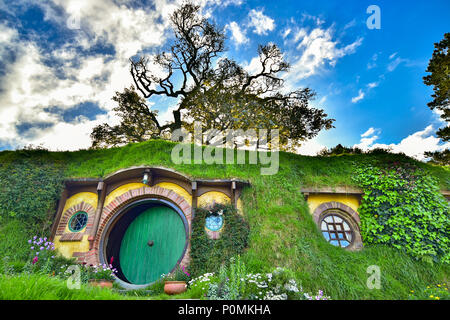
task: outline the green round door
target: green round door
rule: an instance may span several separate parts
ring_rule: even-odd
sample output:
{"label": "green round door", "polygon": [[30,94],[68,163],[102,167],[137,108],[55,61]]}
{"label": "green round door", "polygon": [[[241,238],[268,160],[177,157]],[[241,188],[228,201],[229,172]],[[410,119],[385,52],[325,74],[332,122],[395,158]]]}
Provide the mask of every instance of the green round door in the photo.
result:
{"label": "green round door", "polygon": [[157,206],[146,210],[136,217],[125,232],[120,249],[120,263],[122,271],[129,282],[133,284],[147,284],[159,279],[161,275],[169,273],[176,265],[183,253],[186,241],[186,233],[183,221],[177,212],[167,207],[163,206]]}

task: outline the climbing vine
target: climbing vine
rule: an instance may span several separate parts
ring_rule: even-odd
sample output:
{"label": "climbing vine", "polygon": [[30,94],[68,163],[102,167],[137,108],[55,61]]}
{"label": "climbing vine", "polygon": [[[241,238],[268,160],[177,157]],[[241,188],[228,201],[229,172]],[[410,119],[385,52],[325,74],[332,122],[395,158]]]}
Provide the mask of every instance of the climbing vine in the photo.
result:
{"label": "climbing vine", "polygon": [[0,219],[17,219],[24,223],[35,226],[45,224],[44,229],[49,227],[51,223],[51,217],[49,213],[54,207],[63,187],[64,167],[60,164],[53,162],[40,159],[32,159],[23,158],[7,163],[0,164]]}
{"label": "climbing vine", "polygon": [[[247,246],[249,234],[249,228],[248,224],[232,205],[215,204],[211,209],[201,208],[196,209],[194,218],[192,223],[191,252],[191,257],[190,270],[194,277],[209,272],[214,272],[218,271],[221,265],[229,261],[231,257],[242,253]],[[210,215],[216,215],[219,213],[223,216],[224,226],[219,239],[210,239],[205,230],[205,220]]]}
{"label": "climbing vine", "polygon": [[424,170],[408,162],[392,162],[381,165],[369,164],[358,166],[354,180],[365,190],[359,210],[361,221],[361,234],[365,244],[386,244],[403,250],[417,258],[427,261],[441,261],[445,263],[450,263],[450,233],[449,206],[446,200],[441,194],[436,180]]}
{"label": "climbing vine", "polygon": [[33,153],[33,158],[18,150],[17,155],[21,155],[10,161],[0,161],[0,257],[8,257],[12,260],[24,260],[28,258],[30,247],[27,242],[29,238],[36,235],[48,238],[53,215],[56,210],[56,203],[63,188],[64,168],[62,164],[38,156]]}

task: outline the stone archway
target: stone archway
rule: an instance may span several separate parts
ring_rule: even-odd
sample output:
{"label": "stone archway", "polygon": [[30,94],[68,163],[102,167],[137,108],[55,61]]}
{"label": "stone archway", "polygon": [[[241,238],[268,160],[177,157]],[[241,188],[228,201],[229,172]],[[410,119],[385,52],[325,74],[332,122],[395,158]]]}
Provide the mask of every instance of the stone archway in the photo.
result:
{"label": "stone archway", "polygon": [[[191,227],[191,221],[192,209],[188,202],[184,198],[173,191],[157,186],[152,187],[144,187],[128,191],[113,199],[108,205],[103,208],[97,232],[94,240],[92,249],[86,253],[84,261],[89,264],[95,264],[104,263],[102,241],[107,233],[111,223],[124,208],[140,200],[151,199],[168,202],[176,208],[182,213],[187,223],[188,229],[187,227],[188,236],[190,239]],[[183,266],[187,266],[190,258],[190,244],[188,244],[183,257],[180,263]]]}

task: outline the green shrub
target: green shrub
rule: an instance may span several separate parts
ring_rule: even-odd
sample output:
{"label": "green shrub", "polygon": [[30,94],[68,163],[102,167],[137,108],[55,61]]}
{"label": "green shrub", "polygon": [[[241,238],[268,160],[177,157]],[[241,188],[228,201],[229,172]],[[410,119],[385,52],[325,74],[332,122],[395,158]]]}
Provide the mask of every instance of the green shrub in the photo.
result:
{"label": "green shrub", "polygon": [[378,166],[369,164],[358,168],[356,173],[355,180],[365,191],[359,211],[361,220],[361,234],[365,244],[387,244],[405,251],[415,257],[427,261],[441,261],[445,263],[450,263],[450,241],[449,237],[450,231],[449,206],[445,198],[441,195],[436,179],[423,170],[408,162],[393,162]]}
{"label": "green shrub", "polygon": [[218,282],[218,280],[214,275],[214,273],[206,273],[196,278],[192,278],[188,283],[188,291],[192,296],[193,297],[199,299],[204,299],[206,298],[211,284],[214,283]]}
{"label": "green shrub", "polygon": [[51,224],[51,210],[55,209],[55,204],[60,195],[63,186],[64,168],[61,164],[55,162],[45,161],[38,158],[31,159],[18,159],[8,164],[0,163],[0,215],[3,219],[8,218],[15,218],[29,225],[39,226],[46,231]]}
{"label": "green shrub", "polygon": [[163,275],[163,279],[167,281],[183,281],[188,282],[190,278],[190,274],[189,273],[185,268],[184,266],[180,268],[179,264],[174,271],[168,275]]}
{"label": "green shrub", "polygon": [[29,151],[23,151],[22,156],[12,161],[0,161],[0,256],[8,256],[14,260],[26,260],[29,253],[29,247],[26,243],[27,239],[36,234],[43,237],[48,236],[50,227],[53,221],[52,217],[56,208],[56,201],[60,196],[63,185],[64,173],[64,166],[56,161],[51,161],[41,158],[39,152],[35,153],[36,157],[30,158]]}
{"label": "green shrub", "polygon": [[[228,262],[231,257],[241,254],[248,245],[249,228],[248,224],[232,205],[215,204],[211,210],[200,208],[196,209],[192,225],[193,230],[191,240],[191,258],[190,267],[191,273],[194,277],[209,272],[218,271],[221,265]],[[224,226],[223,230],[219,239],[210,239],[205,232],[205,220],[208,215],[217,213],[218,212],[223,212]]]}

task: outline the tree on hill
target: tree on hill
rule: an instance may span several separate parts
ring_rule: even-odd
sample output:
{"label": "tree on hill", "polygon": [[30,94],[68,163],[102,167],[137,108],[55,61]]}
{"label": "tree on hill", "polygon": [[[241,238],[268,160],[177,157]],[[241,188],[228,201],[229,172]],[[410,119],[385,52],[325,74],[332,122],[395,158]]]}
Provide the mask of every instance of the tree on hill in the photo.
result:
{"label": "tree on hill", "polygon": [[139,96],[133,87],[125,88],[124,92],[117,92],[112,99],[119,104],[113,109],[121,119],[120,125],[111,126],[106,123],[95,127],[91,133],[92,145],[93,148],[99,148],[111,146],[117,146],[133,142],[140,142],[161,137],[161,133],[165,128],[160,126],[156,118],[158,111],[151,111],[147,105],[145,99]]}
{"label": "tree on hill", "polygon": [[[437,109],[441,114],[441,118],[448,122],[450,121],[450,54],[449,50],[450,42],[450,33],[446,33],[441,41],[434,44],[435,49],[429,62],[426,72],[432,73],[423,78],[426,85],[433,86],[434,93],[432,95],[433,100],[427,104],[432,110]],[[450,128],[447,124],[447,126],[438,130],[437,135],[445,141],[450,141]]]}
{"label": "tree on hill", "polygon": [[[292,146],[317,135],[320,130],[332,128],[333,119],[329,119],[322,109],[314,108],[309,105],[315,94],[310,88],[299,88],[291,92],[285,92],[282,75],[289,71],[289,65],[284,59],[282,52],[275,44],[259,45],[259,72],[251,74],[234,61],[223,56],[225,49],[225,32],[200,14],[200,6],[188,3],[175,10],[171,17],[174,38],[168,50],[160,53],[151,58],[144,56],[131,61],[131,73],[135,88],[126,89],[124,93],[116,93],[114,100],[119,102],[118,114],[122,121],[117,127],[106,124],[96,127],[91,135],[94,146],[105,146],[145,140],[152,137],[166,137],[175,130],[181,128],[192,130],[194,121],[199,121],[208,129],[279,129],[281,145]],[[163,124],[159,124],[156,114],[145,104],[146,100],[159,96],[177,99],[178,103],[173,111],[173,120]]]}
{"label": "tree on hill", "polygon": [[345,154],[360,154],[364,153],[363,150],[357,147],[347,147],[340,144],[336,145],[336,146],[329,149],[327,148],[322,149],[318,154],[320,156],[331,156]]}
{"label": "tree on hill", "polygon": [[450,150],[448,149],[441,151],[429,152],[425,152],[425,156],[430,158],[430,162],[436,164],[446,166],[450,166]]}
{"label": "tree on hill", "polygon": [[[438,110],[440,117],[448,123],[450,120],[450,54],[449,50],[450,42],[450,33],[446,33],[441,41],[434,44],[435,49],[429,62],[426,72],[432,73],[423,78],[425,84],[433,87],[432,101],[427,104],[431,110]],[[447,148],[446,150],[433,152],[425,152],[425,156],[431,158],[431,162],[442,165],[449,165],[449,151]],[[450,127],[447,123],[447,126],[440,128],[437,132],[437,136],[441,138],[444,141],[450,141]]]}

